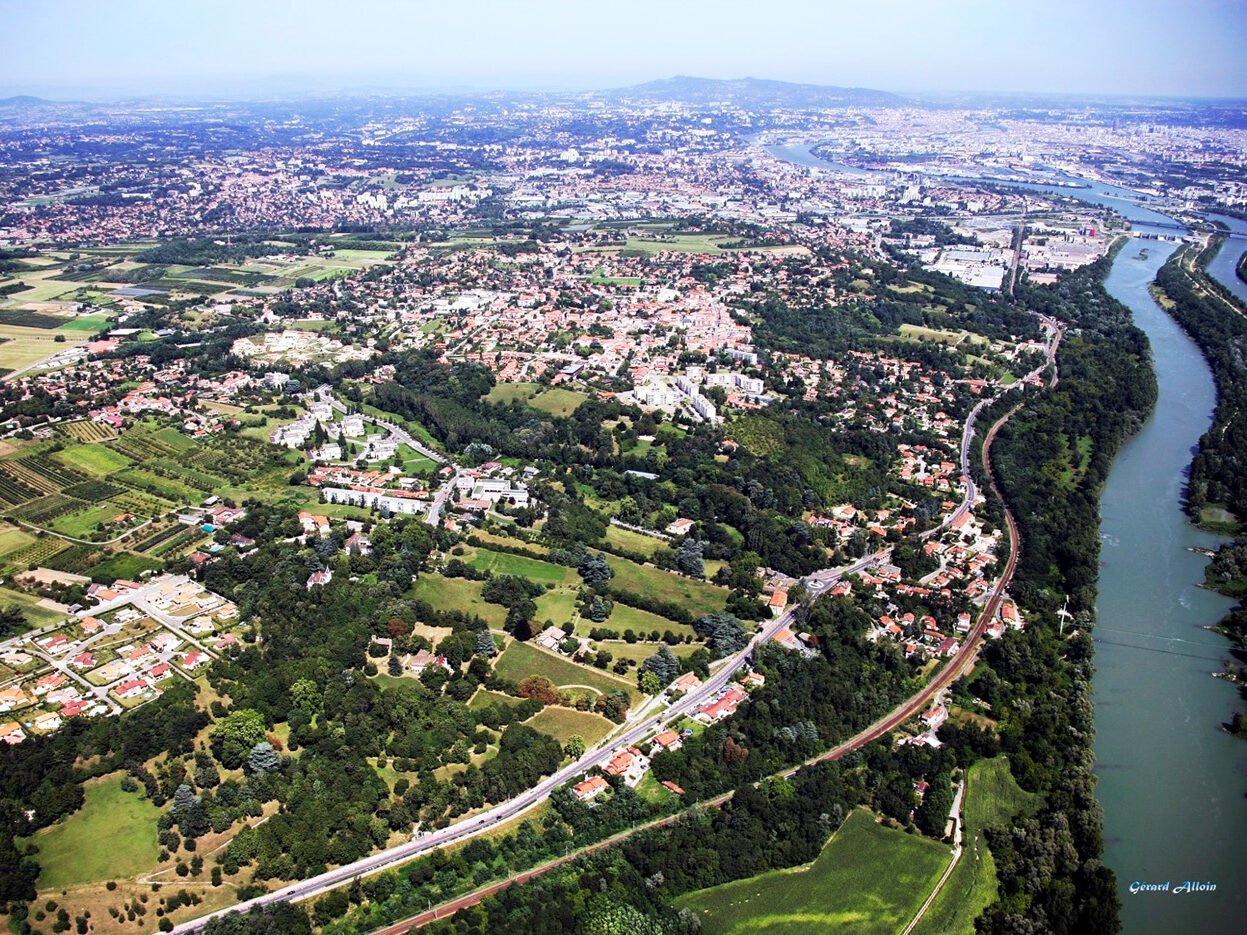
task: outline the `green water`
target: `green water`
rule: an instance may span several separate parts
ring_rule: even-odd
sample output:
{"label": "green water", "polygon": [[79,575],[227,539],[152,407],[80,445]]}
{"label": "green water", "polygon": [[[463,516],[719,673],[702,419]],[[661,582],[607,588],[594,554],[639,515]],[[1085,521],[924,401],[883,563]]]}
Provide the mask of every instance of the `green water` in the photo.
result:
{"label": "green water", "polygon": [[[1228,642],[1201,628],[1218,622],[1233,602],[1199,587],[1207,559],[1186,550],[1193,546],[1214,548],[1221,540],[1188,524],[1181,508],[1186,471],[1199,437],[1210,423],[1215,396],[1211,374],[1199,350],[1157,306],[1146,289],[1174,245],[1151,242],[1147,260],[1129,243],[1118,255],[1106,284],[1109,292],[1129,307],[1152,344],[1159,387],[1157,410],[1140,434],[1126,445],[1112,468],[1101,501],[1102,564],[1099,585],[1095,696],[1097,794],[1105,814],[1105,861],[1117,874],[1123,906],[1123,931],[1129,935],[1244,932],[1244,884],[1247,880],[1247,743],[1219,730],[1239,703],[1234,686],[1210,676],[1227,654]],[[1187,880],[1216,884],[1214,892],[1174,893]],[[1130,893],[1131,882],[1170,884],[1170,890]]]}

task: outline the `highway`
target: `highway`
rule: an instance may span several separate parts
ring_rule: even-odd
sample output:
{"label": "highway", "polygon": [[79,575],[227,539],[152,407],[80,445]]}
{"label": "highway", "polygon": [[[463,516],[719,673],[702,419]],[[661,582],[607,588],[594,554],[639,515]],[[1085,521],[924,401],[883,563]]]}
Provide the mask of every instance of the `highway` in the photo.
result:
{"label": "highway", "polygon": [[[744,649],[728,659],[702,685],[662,711],[593,747],[575,762],[563,768],[520,795],[478,815],[359,860],[175,926],[174,933],[198,932],[210,919],[235,911],[242,912],[281,901],[298,901],[314,897],[355,878],[385,870],[436,849],[488,831],[535,807],[560,785],[608,762],[615,750],[635,744],[667,724],[711,701],[727,684],[758,646],[795,621],[797,606],[761,626]],[[974,626],[956,654],[923,689],[850,740],[806,763],[836,759],[890,732],[921,711],[972,665],[978,645],[999,607],[1015,567],[1018,549],[1018,534],[1012,515],[1005,511],[1011,548],[1005,569]],[[961,447],[962,472],[966,490],[961,502],[931,534],[972,508],[977,492],[970,478],[969,453],[978,415],[995,397],[979,401],[972,409],[963,428]],[[891,547],[866,555],[847,567],[819,571],[802,579],[815,598],[844,576],[857,573],[888,556]],[[1019,388],[1054,364],[1061,333],[1055,323],[1045,322],[1050,338],[1045,363],[1012,386]],[[985,470],[990,440],[1012,411],[993,424],[982,449]]]}

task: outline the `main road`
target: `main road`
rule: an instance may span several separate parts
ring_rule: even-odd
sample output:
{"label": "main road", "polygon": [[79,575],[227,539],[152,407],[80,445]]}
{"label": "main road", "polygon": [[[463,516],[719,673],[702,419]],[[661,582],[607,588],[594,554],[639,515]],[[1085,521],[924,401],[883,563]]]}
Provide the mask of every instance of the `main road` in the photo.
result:
{"label": "main road", "polygon": [[[635,745],[660,728],[697,709],[721,692],[754,651],[782,628],[795,623],[798,606],[765,623],[742,650],[735,654],[701,685],[664,709],[591,749],[578,759],[519,795],[480,814],[399,845],[176,926],[174,933],[189,933],[203,928],[210,919],[235,911],[242,912],[282,901],[299,901],[315,897],[353,879],[385,870],[441,847],[477,836],[521,815],[545,800],[555,788],[609,761],[616,749]],[[1015,567],[1018,547],[1017,530],[1012,515],[1005,511],[1011,547],[1005,570],[980,614],[976,624],[956,654],[923,689],[850,740],[807,762],[811,764],[842,756],[881,737],[917,714],[973,664],[978,645],[997,611]],[[970,477],[969,454],[977,417],[993,399],[984,399],[973,407],[963,429],[960,455],[966,494],[959,505],[936,529],[940,529],[973,507],[977,492]],[[802,579],[816,596],[846,575],[857,573],[886,557],[890,549],[882,549],[844,567],[817,572]],[[1054,363],[1061,331],[1054,325],[1051,329],[1046,361],[1014,386],[1023,386]],[[984,440],[983,455],[985,469],[990,440],[1011,412],[997,421]]]}

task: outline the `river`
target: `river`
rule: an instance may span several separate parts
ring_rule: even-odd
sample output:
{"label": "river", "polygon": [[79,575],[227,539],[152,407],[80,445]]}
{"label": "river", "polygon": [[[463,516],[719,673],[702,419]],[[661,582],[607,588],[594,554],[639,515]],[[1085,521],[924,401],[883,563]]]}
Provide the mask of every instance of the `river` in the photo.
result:
{"label": "river", "polygon": [[[1198,349],[1152,299],[1147,287],[1175,244],[1147,242],[1148,258],[1131,242],[1119,254],[1105,283],[1109,293],[1129,307],[1152,346],[1159,388],[1157,409],[1140,433],[1126,444],[1113,465],[1101,499],[1102,560],[1097,607],[1095,698],[1097,796],[1105,812],[1105,861],[1117,874],[1126,935],[1167,935],[1178,932],[1225,933],[1242,931],[1247,833],[1247,744],[1219,729],[1238,704],[1235,686],[1209,677],[1227,653],[1228,642],[1202,628],[1218,622],[1234,602],[1199,587],[1207,559],[1186,550],[1190,547],[1215,548],[1222,540],[1189,524],[1181,508],[1185,479],[1193,449],[1210,423],[1215,394],[1210,370]],[[1169,883],[1174,889],[1187,880],[1215,883],[1215,893],[1130,892],[1130,883]]]}
{"label": "river", "polygon": [[[1181,507],[1186,476],[1198,439],[1211,422],[1216,390],[1202,353],[1152,299],[1147,286],[1177,245],[1155,239],[1129,242],[1117,255],[1106,282],[1107,291],[1128,307],[1151,343],[1159,389],[1157,408],[1140,433],[1125,445],[1113,465],[1101,498],[1102,563],[1099,581],[1095,698],[1097,796],[1104,810],[1105,861],[1117,874],[1125,935],[1213,934],[1243,932],[1247,898],[1247,743],[1219,729],[1239,704],[1235,686],[1211,677],[1228,653],[1228,641],[1205,629],[1225,615],[1234,602],[1200,587],[1207,559],[1189,548],[1215,548],[1222,540],[1189,524]],[[1078,179],[1084,187],[1025,185],[1116,210],[1137,228],[1172,236],[1175,220],[1133,201],[1126,190]],[[1236,279],[1233,268],[1247,241],[1231,237],[1210,266],[1210,273],[1247,302],[1247,285]],[[771,147],[772,154],[805,165],[826,164],[801,146]],[[1186,881],[1215,884],[1214,891],[1176,892]],[[1168,891],[1130,892],[1132,883],[1168,884]],[[1216,218],[1246,237],[1247,224],[1232,218]]]}
{"label": "river", "polygon": [[1208,219],[1221,222],[1231,231],[1219,251],[1208,264],[1208,273],[1223,285],[1242,302],[1247,306],[1247,284],[1237,276],[1236,267],[1242,255],[1247,249],[1247,222],[1227,215],[1209,214]]}

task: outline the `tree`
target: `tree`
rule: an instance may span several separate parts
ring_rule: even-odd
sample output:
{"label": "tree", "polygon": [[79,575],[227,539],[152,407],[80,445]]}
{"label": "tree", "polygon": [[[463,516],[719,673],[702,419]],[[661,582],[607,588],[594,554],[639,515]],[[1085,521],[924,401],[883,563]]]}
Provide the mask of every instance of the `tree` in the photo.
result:
{"label": "tree", "polygon": [[914,816],[916,825],[922,833],[932,838],[941,839],[944,835],[944,831],[953,800],[953,796],[950,787],[950,776],[946,773],[940,773],[932,779],[923,799]]}
{"label": "tree", "polygon": [[219,761],[229,769],[238,768],[254,746],[265,738],[265,725],[264,717],[255,709],[239,709],[232,712],[214,726],[211,733],[211,742],[214,753]]}
{"label": "tree", "polygon": [[493,636],[488,629],[484,629],[477,632],[475,640],[475,653],[476,655],[488,658],[497,654],[497,648]]}
{"label": "tree", "polygon": [[677,568],[684,574],[696,578],[704,578],[704,562],[703,557],[704,543],[693,539],[685,539],[678,548],[675,559]]}
{"label": "tree", "polygon": [[586,552],[580,563],[578,570],[585,583],[591,587],[598,588],[605,587],[613,576],[613,572],[604,556],[599,553]]}
{"label": "tree", "polygon": [[564,752],[573,760],[577,760],[584,755],[586,749],[586,745],[582,736],[578,735],[572,735],[568,740],[564,748]]}
{"label": "tree", "polygon": [[401,661],[397,655],[390,654],[387,665],[387,671],[390,676],[397,677],[402,675],[403,669]]}
{"label": "tree", "polygon": [[295,706],[311,715],[315,715],[320,711],[322,704],[322,692],[314,681],[308,678],[302,678],[293,683],[290,689],[290,694]]}
{"label": "tree", "polygon": [[28,623],[22,610],[17,605],[11,605],[0,609],[0,639],[25,631],[28,627]]}
{"label": "tree", "polygon": [[[642,672],[654,673],[661,687],[670,684],[680,673],[680,664],[678,658],[672,653],[669,647],[664,644],[656,653],[644,660],[641,666]],[[652,694],[657,692],[648,692]]]}
{"label": "tree", "polygon": [[641,691],[648,695],[655,695],[662,691],[663,685],[656,674],[652,671],[644,671],[640,673],[639,684]]}
{"label": "tree", "polygon": [[744,648],[748,644],[749,639],[738,619],[733,615],[722,612],[716,612],[697,619],[693,624],[695,632],[707,639],[707,644],[716,657],[730,655]]}
{"label": "tree", "polygon": [[255,773],[262,773],[276,769],[280,764],[280,759],[270,742],[262,741],[254,745],[247,758],[247,765],[250,772]]}

